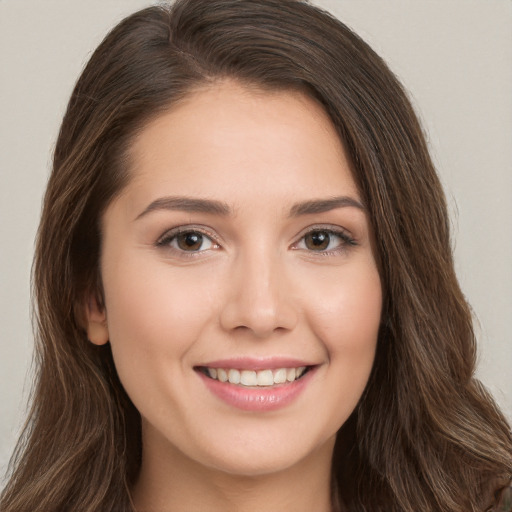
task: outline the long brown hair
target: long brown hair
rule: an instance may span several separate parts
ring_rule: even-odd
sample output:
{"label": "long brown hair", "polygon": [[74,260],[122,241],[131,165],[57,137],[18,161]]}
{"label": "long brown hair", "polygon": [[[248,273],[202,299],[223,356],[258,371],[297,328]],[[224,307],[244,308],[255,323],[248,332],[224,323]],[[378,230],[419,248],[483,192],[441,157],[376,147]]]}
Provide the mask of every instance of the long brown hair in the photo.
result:
{"label": "long brown hair", "polygon": [[509,426],[485,389],[474,379],[475,343],[470,313],[454,273],[445,200],[420,127],[406,94],[386,65],[357,35],[336,19],[317,8],[297,0],[181,0],[169,7],[152,7],[134,14],[115,27],[94,53],[74,89],[57,142],[38,235],[33,276],[37,326],[36,357],[38,368],[29,421],[11,462],[12,474],[0,502],[2,512],[131,511],[129,490],[138,474],[141,452],[140,417],[119,382],[108,345],[99,348],[88,341],[83,326],[84,299],[93,291],[101,302],[101,282],[98,267],[101,244],[100,220],[103,212],[130,178],[130,143],[146,123],[199,86],[227,78],[268,90],[300,89],[323,104],[353,161],[354,177],[370,214],[385,299],[381,329],[373,372],[359,405],[340,431],[333,460],[333,495],[349,512],[438,511],[462,512],[481,511],[492,505],[494,491],[505,484],[512,473],[512,443]]}

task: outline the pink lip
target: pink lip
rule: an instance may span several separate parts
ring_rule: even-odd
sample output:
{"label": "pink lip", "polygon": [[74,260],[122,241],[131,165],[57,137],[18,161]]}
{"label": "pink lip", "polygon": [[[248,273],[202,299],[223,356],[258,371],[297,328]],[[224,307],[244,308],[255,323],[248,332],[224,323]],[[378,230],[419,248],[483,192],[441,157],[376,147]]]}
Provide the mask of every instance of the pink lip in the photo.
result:
{"label": "pink lip", "polygon": [[[222,382],[208,377],[199,371],[197,373],[209,390],[211,392],[225,403],[231,406],[242,410],[260,412],[273,411],[285,407],[291,403],[303,392],[310,382],[317,367],[313,367],[304,376],[299,379],[289,383],[266,387],[256,387],[248,388],[226,382]],[[232,359],[229,365],[222,365],[217,366],[212,363],[209,364],[210,367],[247,369],[247,367],[233,365]],[[288,367],[281,360],[281,364],[275,368]],[[289,367],[294,367],[295,363],[288,366]]]}
{"label": "pink lip", "polygon": [[252,358],[243,357],[239,358],[234,358],[211,361],[197,366],[213,368],[235,369],[244,370],[251,370],[256,371],[268,369],[272,370],[282,368],[289,368],[307,366],[314,366],[316,363],[306,362],[306,361],[293,358],[283,357],[261,358]]}

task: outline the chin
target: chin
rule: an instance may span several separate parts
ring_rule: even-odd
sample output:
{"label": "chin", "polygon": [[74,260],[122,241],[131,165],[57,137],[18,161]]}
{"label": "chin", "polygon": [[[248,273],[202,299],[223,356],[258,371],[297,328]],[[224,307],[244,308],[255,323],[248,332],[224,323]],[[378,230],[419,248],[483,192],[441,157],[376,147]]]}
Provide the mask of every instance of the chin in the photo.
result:
{"label": "chin", "polygon": [[334,447],[335,435],[322,442],[306,444],[304,440],[288,438],[288,442],[281,437],[274,438],[272,442],[256,438],[237,439],[240,442],[230,442],[229,449],[209,454],[204,460],[203,465],[220,472],[234,476],[247,477],[262,477],[268,475],[273,475],[299,467],[304,464],[317,462],[317,458],[326,460],[321,456],[326,450],[331,454]]}

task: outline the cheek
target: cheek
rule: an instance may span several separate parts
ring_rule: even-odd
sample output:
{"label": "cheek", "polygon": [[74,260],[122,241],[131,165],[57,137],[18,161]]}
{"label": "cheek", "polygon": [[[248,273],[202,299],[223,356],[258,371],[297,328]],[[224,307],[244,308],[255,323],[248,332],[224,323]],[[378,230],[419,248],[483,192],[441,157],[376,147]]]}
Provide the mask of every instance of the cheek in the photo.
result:
{"label": "cheek", "polygon": [[375,264],[352,266],[349,272],[340,272],[338,277],[331,279],[323,290],[322,297],[314,298],[313,314],[310,319],[313,328],[325,347],[330,366],[334,370],[331,374],[332,388],[343,394],[342,400],[354,407],[363,391],[369,377],[373,364],[381,318],[382,300],[382,293],[380,280]]}
{"label": "cheek", "polygon": [[381,319],[382,301],[382,292],[380,278],[376,268],[372,261],[367,263],[352,266],[345,271],[332,274],[329,279],[323,280],[323,286],[311,298],[311,321],[315,323],[317,331],[332,353],[341,350],[363,350],[367,347],[375,345]]}
{"label": "cheek", "polygon": [[329,390],[322,399],[315,401],[313,417],[324,418],[323,432],[326,437],[331,436],[342,426],[356,407],[366,387],[373,365],[381,318],[382,294],[380,278],[372,259],[360,259],[334,271],[326,270],[330,275],[316,275],[316,280],[303,273],[303,283],[310,285],[302,290],[303,297],[309,289],[307,305],[303,309],[310,313],[305,317],[310,329],[324,347],[327,365],[319,375],[323,388]]}
{"label": "cheek", "polygon": [[172,363],[175,368],[180,365],[211,316],[215,298],[204,286],[205,280],[196,274],[192,280],[186,273],[173,271],[167,264],[148,266],[135,259],[119,259],[115,268],[106,273],[104,283],[107,318],[111,345],[117,369],[122,380],[123,375],[132,380],[139,374],[153,372],[161,365]]}

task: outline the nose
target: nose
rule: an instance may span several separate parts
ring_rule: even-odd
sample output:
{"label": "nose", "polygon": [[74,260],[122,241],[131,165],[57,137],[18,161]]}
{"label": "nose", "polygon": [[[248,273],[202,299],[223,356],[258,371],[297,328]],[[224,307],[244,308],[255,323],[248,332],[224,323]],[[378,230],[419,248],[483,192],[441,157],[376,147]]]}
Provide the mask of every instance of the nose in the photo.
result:
{"label": "nose", "polygon": [[229,280],[228,291],[220,316],[220,321],[222,328],[228,331],[247,332],[258,338],[266,338],[279,331],[283,332],[292,330],[298,322],[298,313],[295,299],[292,292],[293,286],[278,255],[265,255],[260,253],[244,257],[240,256],[233,265]]}

